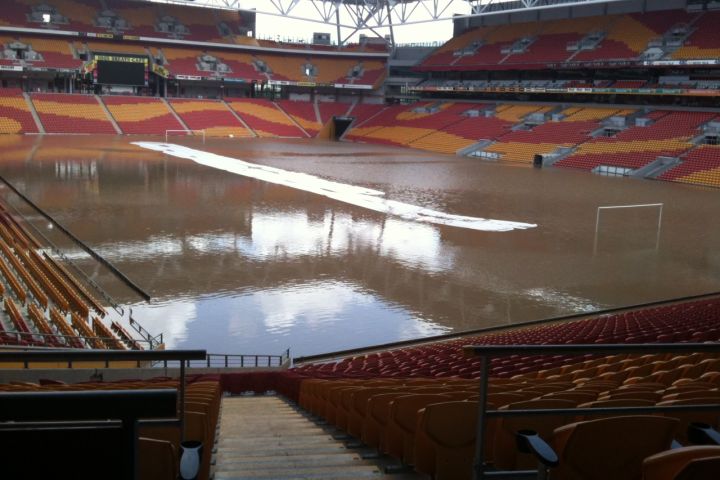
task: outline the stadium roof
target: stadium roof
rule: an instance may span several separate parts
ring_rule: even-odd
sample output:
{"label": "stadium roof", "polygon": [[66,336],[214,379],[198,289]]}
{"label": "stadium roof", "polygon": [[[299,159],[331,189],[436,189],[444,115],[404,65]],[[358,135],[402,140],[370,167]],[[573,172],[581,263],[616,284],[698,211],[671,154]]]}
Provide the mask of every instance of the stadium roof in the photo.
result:
{"label": "stadium roof", "polygon": [[[381,37],[379,29],[389,29],[392,43],[394,43],[393,27],[463,18],[560,8],[568,8],[594,4],[606,4],[631,1],[629,0],[148,0],[154,2],[180,4],[239,10],[251,10],[261,14],[330,25],[337,28],[339,43],[343,43],[358,32],[364,32]],[[349,29],[353,33],[341,36],[340,28]]]}
{"label": "stadium roof", "polygon": [[[469,13],[459,17],[472,17],[504,13],[557,8],[565,8],[593,4],[604,4],[621,2],[630,0],[148,0],[155,2],[202,6],[229,9],[252,10],[262,14],[293,17],[297,11],[296,7],[301,4],[312,5],[313,9],[305,9],[313,14],[295,18],[302,20],[326,23],[334,25],[338,22],[337,13],[348,14],[359,19],[373,15],[376,20],[383,20],[387,23],[374,23],[378,27],[386,27],[411,23],[422,23],[457,18],[448,8],[460,6]],[[358,27],[358,22],[354,25],[341,25],[348,28]]]}

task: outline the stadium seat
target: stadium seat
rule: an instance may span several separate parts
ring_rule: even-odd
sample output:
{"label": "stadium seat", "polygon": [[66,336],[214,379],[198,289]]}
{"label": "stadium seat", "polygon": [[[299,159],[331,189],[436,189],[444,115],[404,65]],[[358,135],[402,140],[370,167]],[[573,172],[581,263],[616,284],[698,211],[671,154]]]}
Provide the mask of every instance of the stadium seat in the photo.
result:
{"label": "stadium seat", "polygon": [[[679,425],[678,420],[655,416],[621,416],[569,424],[556,429],[553,433],[552,444],[557,454],[557,466],[551,469],[552,478],[560,480],[581,478],[585,480],[605,480],[609,478],[620,480],[635,480],[641,478],[643,461],[647,457],[669,449]],[[524,432],[518,435],[518,444],[525,452],[534,453],[539,463],[553,463],[552,455],[548,455],[547,448],[538,448],[537,435],[533,432]]]}
{"label": "stadium seat", "polygon": [[720,446],[690,446],[661,452],[648,457],[643,461],[642,470],[642,480],[709,480],[717,478],[717,474],[720,470]]}

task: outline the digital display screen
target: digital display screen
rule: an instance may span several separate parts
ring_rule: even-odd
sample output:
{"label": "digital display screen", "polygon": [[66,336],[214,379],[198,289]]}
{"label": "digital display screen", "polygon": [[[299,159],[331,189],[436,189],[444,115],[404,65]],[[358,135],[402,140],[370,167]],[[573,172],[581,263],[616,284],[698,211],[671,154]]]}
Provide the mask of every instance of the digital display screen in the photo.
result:
{"label": "digital display screen", "polygon": [[147,62],[131,62],[119,61],[97,60],[97,84],[114,85],[142,86],[145,85]]}

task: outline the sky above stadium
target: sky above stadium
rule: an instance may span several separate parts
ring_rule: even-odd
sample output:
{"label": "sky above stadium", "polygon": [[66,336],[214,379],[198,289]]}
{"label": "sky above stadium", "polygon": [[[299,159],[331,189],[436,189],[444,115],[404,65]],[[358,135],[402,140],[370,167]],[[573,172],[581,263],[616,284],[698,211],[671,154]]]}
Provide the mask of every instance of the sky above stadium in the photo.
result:
{"label": "sky above stadium", "polygon": [[[257,38],[287,39],[294,40],[310,41],[314,32],[330,33],[333,42],[337,42],[337,32],[334,24],[331,25],[272,15],[263,12],[277,12],[271,0],[240,0],[239,4],[241,9],[254,9],[258,12],[256,24],[257,29],[256,34]],[[444,42],[452,36],[452,22],[448,20],[429,23],[414,24],[395,27],[395,41],[400,44],[419,43]],[[320,19],[320,16],[311,2],[301,0],[292,10],[290,15],[294,17]],[[449,1],[441,0],[440,3],[443,7],[449,4],[448,8],[443,12],[442,17],[449,17],[455,14],[465,14],[470,13],[470,8],[467,2],[463,0],[453,0]],[[412,17],[412,21],[430,20],[432,16],[420,5],[415,11]],[[341,14],[341,22],[345,24],[352,24],[351,17],[343,10]],[[390,34],[388,29],[379,28],[373,30],[382,35]],[[343,41],[353,30],[342,28]],[[372,31],[367,30],[359,32],[369,36],[374,36]],[[357,41],[359,35],[355,34],[349,41]],[[290,4],[289,0],[280,0],[283,5]],[[432,2],[425,2],[430,9]],[[167,0],[150,0],[152,1],[167,2]]]}

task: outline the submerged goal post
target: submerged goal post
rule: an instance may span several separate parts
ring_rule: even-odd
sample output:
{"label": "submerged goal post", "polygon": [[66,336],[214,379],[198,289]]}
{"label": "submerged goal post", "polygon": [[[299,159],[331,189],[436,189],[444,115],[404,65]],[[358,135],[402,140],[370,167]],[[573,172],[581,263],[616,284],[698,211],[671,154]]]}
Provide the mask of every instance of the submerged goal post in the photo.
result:
{"label": "submerged goal post", "polygon": [[652,204],[619,205],[611,206],[603,206],[597,207],[596,218],[593,253],[597,254],[599,229],[600,225],[601,212],[605,210],[625,209],[636,208],[658,208],[658,220],[656,232],[656,242],[655,249],[657,250],[659,247],[661,227],[662,225],[663,211],[664,203],[654,203]]}

